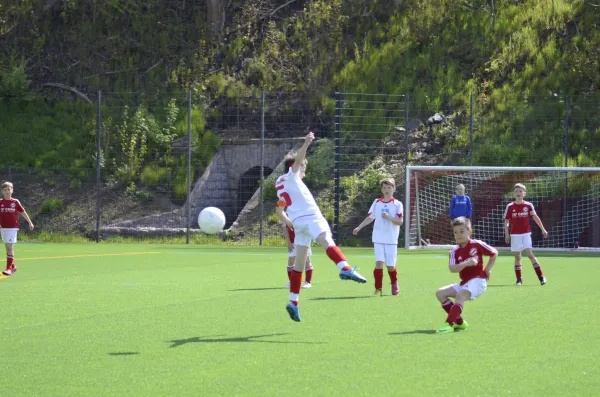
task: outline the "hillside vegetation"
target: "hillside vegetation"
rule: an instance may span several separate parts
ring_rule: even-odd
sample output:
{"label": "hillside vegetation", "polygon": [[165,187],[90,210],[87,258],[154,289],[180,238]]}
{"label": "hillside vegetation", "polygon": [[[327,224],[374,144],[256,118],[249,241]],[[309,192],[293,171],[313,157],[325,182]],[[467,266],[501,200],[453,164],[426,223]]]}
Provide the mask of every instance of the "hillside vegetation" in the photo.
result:
{"label": "hillside vegetation", "polygon": [[[85,168],[90,172],[74,172],[72,179],[85,179],[96,165],[96,97],[99,90],[110,93],[102,106],[102,162],[104,180],[127,187],[135,196],[137,184],[164,183],[181,198],[185,193],[185,158],[172,153],[173,142],[187,133],[186,91],[193,93],[195,177],[200,174],[221,141],[220,132],[206,129],[204,120],[217,114],[223,101],[232,100],[242,108],[254,105],[262,92],[304,93],[312,99],[310,112],[331,114],[333,91],[411,95],[411,108],[432,114],[436,112],[456,113],[468,111],[472,95],[476,123],[474,165],[564,165],[564,129],[568,125],[568,164],[574,166],[600,165],[600,25],[600,8],[591,2],[575,0],[430,0],[208,0],[196,2],[183,0],[105,0],[87,1],[25,0],[0,5],[0,123],[4,139],[0,167]],[[444,146],[464,147],[469,138],[469,123],[455,126]],[[383,107],[358,115],[366,120],[387,110]],[[284,104],[293,108],[292,98]]]}

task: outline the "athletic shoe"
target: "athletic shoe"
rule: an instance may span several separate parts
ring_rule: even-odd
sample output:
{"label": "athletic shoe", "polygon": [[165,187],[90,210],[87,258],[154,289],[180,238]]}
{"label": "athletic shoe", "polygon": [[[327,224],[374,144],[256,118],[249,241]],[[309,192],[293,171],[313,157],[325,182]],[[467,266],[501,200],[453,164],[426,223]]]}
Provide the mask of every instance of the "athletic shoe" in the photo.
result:
{"label": "athletic shoe", "polygon": [[518,286],[522,286],[522,280],[517,280],[516,284],[514,285]]}
{"label": "athletic shoe", "polygon": [[547,282],[545,277],[544,276],[540,276],[539,279],[541,285],[545,285]]}
{"label": "athletic shoe", "polygon": [[351,280],[360,283],[366,283],[367,280],[361,275],[357,272],[357,268],[356,267],[351,269],[345,270],[341,270],[339,275],[340,279],[345,280]]}
{"label": "athletic shoe", "polygon": [[374,295],[378,295],[379,293],[379,296],[382,296],[382,289],[375,289],[375,291]]}
{"label": "athletic shoe", "polygon": [[299,307],[290,302],[286,305],[286,309],[290,317],[293,321],[299,322],[301,321],[299,313]]}
{"label": "athletic shoe", "polygon": [[446,321],[442,327],[435,332],[438,333],[453,333],[454,331],[454,327],[449,325]]}
{"label": "athletic shoe", "polygon": [[455,323],[453,327],[456,330],[466,330],[469,326],[467,322],[463,319],[463,323],[461,324],[460,325]]}
{"label": "athletic shoe", "polygon": [[6,270],[5,270],[1,273],[7,276],[12,276],[17,270],[16,264],[15,266],[14,264],[11,266],[7,266]]}
{"label": "athletic shoe", "polygon": [[301,288],[303,288],[307,289],[312,287],[311,283],[305,281]]}
{"label": "athletic shoe", "polygon": [[291,283],[289,282],[283,287],[286,288],[290,288]]}
{"label": "athletic shoe", "polygon": [[398,295],[399,291],[399,287],[397,282],[391,285],[391,292],[394,296]]}

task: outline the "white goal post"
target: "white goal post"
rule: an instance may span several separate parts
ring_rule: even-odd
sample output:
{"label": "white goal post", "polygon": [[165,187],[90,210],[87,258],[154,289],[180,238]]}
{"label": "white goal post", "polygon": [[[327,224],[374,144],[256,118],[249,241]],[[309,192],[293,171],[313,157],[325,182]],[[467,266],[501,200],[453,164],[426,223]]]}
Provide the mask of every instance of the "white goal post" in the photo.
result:
{"label": "white goal post", "polygon": [[473,209],[472,217],[473,237],[482,240],[500,249],[509,249],[504,240],[504,212],[507,204],[513,200],[513,188],[516,183],[525,184],[527,193],[525,199],[533,204],[549,235],[545,240],[538,226],[531,219],[533,246],[535,250],[583,250],[600,251],[600,168],[584,167],[486,167],[453,166],[406,166],[405,217],[405,248],[447,248],[454,245],[449,209],[456,185],[461,184],[466,188],[466,195],[470,197]]}

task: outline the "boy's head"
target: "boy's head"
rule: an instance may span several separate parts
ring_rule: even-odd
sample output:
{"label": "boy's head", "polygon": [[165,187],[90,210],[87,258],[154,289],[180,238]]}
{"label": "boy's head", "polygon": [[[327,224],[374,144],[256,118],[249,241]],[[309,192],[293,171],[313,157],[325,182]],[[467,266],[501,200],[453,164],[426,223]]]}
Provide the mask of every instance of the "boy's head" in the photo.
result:
{"label": "boy's head", "polygon": [[469,239],[472,232],[471,227],[471,223],[469,219],[465,217],[459,217],[452,221],[452,227],[454,236],[457,243],[462,244],[466,243]]}
{"label": "boy's head", "polygon": [[521,199],[525,197],[526,195],[526,189],[525,185],[521,184],[522,183],[518,183],[514,185],[514,197],[518,199]]}
{"label": "boy's head", "polygon": [[1,192],[4,197],[9,197],[12,195],[13,191],[14,188],[12,183],[7,181],[1,184]]}
{"label": "boy's head", "polygon": [[462,184],[458,184],[455,188],[456,195],[461,196],[463,196],[464,195],[466,190],[464,185]]}
{"label": "boy's head", "polygon": [[381,192],[388,197],[392,196],[395,190],[395,180],[392,178],[385,178],[380,181]]}
{"label": "boy's head", "polygon": [[[287,173],[292,166],[293,168],[294,162],[295,164],[296,153],[292,153],[287,155],[284,159],[284,164],[285,172]],[[299,171],[299,175],[302,180],[304,178],[306,173],[307,159],[305,158],[302,163]]]}

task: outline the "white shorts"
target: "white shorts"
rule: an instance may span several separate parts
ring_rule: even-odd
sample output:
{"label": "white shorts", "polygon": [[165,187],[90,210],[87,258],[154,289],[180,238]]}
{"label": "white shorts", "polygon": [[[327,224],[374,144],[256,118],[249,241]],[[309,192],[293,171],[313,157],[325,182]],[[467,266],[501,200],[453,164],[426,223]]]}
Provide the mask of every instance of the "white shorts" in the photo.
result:
{"label": "white shorts", "polygon": [[524,249],[528,249],[532,248],[532,244],[531,233],[524,234],[510,234],[511,240],[511,252],[520,252],[524,250]]}
{"label": "white shorts", "polygon": [[310,247],[312,241],[317,239],[318,236],[324,232],[331,234],[331,232],[328,222],[321,216],[317,215],[301,216],[294,220],[293,223],[295,234],[295,245],[307,246]]}
{"label": "white shorts", "polygon": [[0,233],[4,244],[10,243],[11,244],[16,244],[17,242],[17,233],[19,229],[17,228],[2,228],[1,230],[0,228]]}
{"label": "white shorts", "polygon": [[487,287],[487,280],[483,278],[475,278],[470,280],[462,286],[459,283],[451,285],[458,294],[462,290],[468,290],[471,294],[470,300],[474,300],[486,291]]}
{"label": "white shorts", "polygon": [[[288,256],[291,257],[295,257],[296,255],[296,244],[293,244],[293,248],[291,252],[288,253]],[[312,251],[310,246],[308,249],[308,257],[312,256]]]}
{"label": "white shorts", "polygon": [[386,244],[374,243],[375,259],[378,262],[384,262],[385,266],[396,267],[397,255],[397,244]]}

